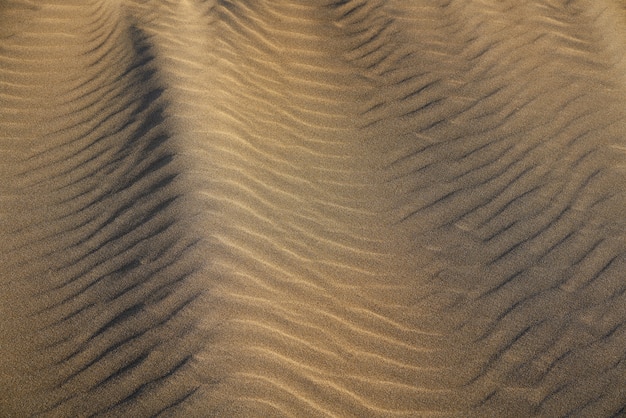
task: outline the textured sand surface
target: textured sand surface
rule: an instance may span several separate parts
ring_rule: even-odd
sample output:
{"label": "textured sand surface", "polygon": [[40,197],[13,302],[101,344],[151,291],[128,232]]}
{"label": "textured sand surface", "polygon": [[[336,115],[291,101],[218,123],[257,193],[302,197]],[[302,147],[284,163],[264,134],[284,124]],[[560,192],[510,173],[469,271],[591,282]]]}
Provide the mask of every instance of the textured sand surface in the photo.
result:
{"label": "textured sand surface", "polygon": [[294,416],[299,417],[496,417],[623,416],[626,409],[626,5],[615,0],[0,0],[0,417]]}

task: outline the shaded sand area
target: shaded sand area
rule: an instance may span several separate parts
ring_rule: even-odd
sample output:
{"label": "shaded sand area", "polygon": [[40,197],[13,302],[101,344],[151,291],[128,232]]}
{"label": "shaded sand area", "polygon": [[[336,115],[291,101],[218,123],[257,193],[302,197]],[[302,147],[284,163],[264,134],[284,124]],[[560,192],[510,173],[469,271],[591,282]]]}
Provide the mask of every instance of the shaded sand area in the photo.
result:
{"label": "shaded sand area", "polygon": [[213,416],[375,417],[620,416],[626,413],[626,67],[626,12],[618,0],[203,0],[1,0],[0,5],[0,416],[206,417]]}

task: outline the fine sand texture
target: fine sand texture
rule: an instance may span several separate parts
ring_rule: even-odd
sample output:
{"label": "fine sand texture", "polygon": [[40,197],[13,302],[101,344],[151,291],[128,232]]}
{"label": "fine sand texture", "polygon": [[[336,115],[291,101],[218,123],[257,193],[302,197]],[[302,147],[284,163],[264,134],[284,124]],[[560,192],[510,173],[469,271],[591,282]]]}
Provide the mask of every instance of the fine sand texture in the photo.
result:
{"label": "fine sand texture", "polygon": [[626,3],[613,0],[0,0],[0,417],[619,417],[626,413]]}

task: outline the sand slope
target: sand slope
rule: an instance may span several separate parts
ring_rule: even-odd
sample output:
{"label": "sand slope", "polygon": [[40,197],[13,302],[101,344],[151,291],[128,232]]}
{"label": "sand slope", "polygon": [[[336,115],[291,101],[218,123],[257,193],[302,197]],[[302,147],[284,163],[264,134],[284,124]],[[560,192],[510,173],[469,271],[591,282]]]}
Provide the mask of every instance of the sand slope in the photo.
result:
{"label": "sand slope", "polygon": [[0,416],[406,416],[620,416],[626,409],[626,205],[625,14],[618,1],[373,0],[253,1],[11,0],[0,3],[0,386]]}

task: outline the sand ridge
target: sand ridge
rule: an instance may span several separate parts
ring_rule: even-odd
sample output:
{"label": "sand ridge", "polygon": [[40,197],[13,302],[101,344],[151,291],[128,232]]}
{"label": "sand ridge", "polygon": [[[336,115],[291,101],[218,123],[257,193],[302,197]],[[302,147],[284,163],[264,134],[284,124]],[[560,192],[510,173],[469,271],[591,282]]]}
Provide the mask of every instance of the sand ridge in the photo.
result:
{"label": "sand ridge", "polygon": [[0,307],[0,415],[23,416],[619,416],[626,406],[624,279],[626,248],[624,221],[624,144],[622,8],[617,2],[324,0],[304,1],[27,1],[13,0],[0,5],[0,22],[12,22],[0,30]]}

